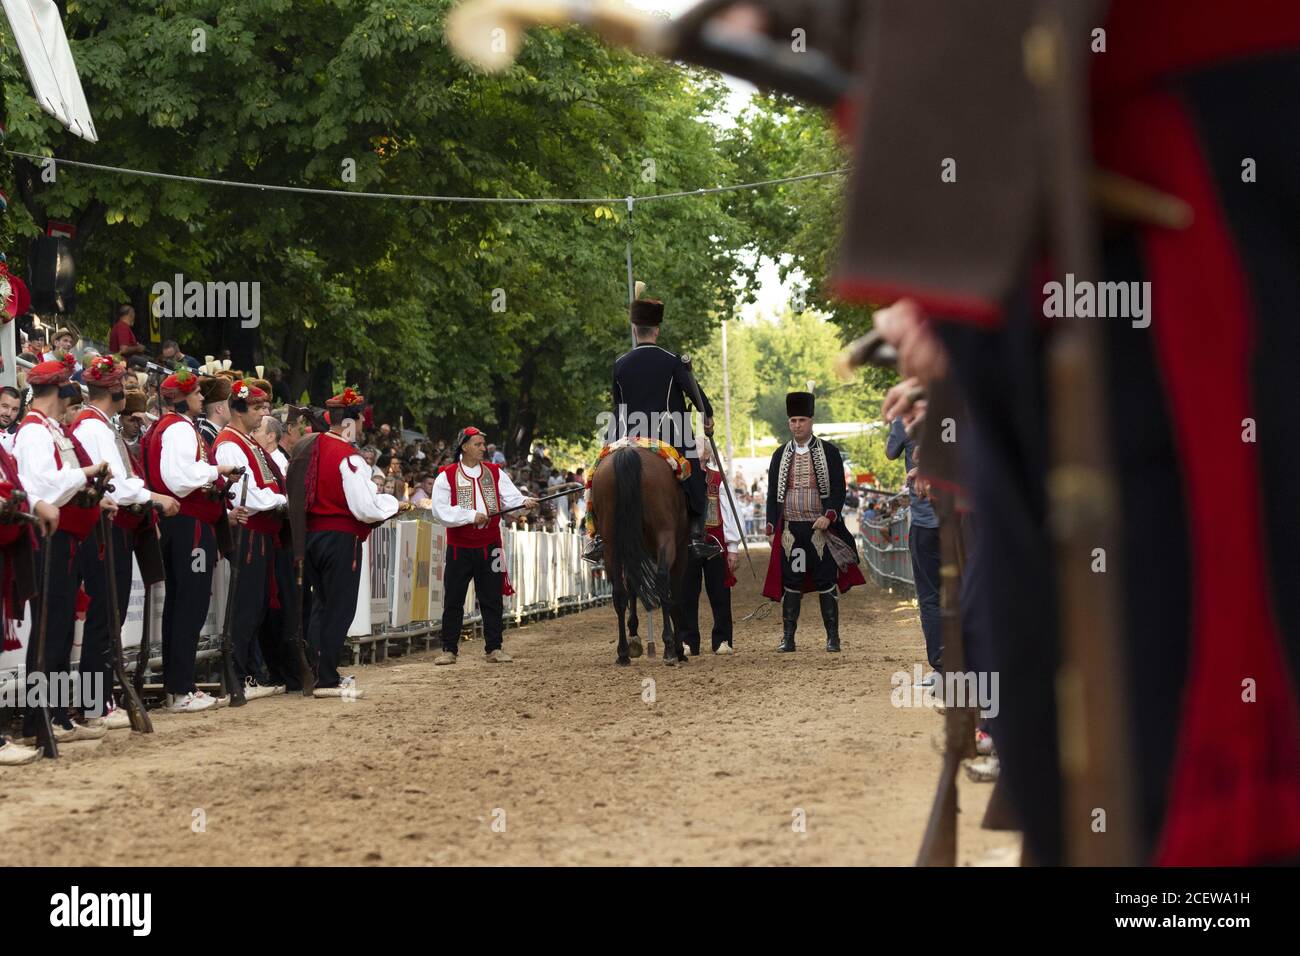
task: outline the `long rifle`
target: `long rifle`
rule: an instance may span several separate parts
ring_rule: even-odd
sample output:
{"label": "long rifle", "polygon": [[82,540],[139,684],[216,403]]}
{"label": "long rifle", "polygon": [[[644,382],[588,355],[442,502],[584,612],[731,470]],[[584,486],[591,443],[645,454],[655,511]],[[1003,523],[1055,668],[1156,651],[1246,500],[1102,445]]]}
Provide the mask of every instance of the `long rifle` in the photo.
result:
{"label": "long rifle", "polygon": [[305,601],[302,560],[295,560],[294,564],[297,589],[297,611],[294,626],[295,633],[293,642],[297,657],[303,697],[312,697],[316,684],[316,672],[310,661],[309,649],[305,637],[304,607]]}
{"label": "long rifle", "polygon": [[149,664],[151,649],[152,599],[152,591],[153,585],[146,583],[144,587],[143,616],[141,640],[137,655],[137,660],[132,679],[132,689],[137,699],[143,700],[145,677]]}
{"label": "long rifle", "polygon": [[97,528],[100,547],[104,550],[110,620],[109,625],[114,674],[122,687],[123,700],[127,708],[132,730],[141,733],[153,733],[153,725],[134,687],[127,679],[121,636],[119,609],[119,599],[116,580],[116,555],[108,512],[101,512]]}
{"label": "long rifle", "polygon": [[[945,742],[941,771],[931,812],[916,862],[916,866],[956,866],[957,860],[958,777],[963,760],[974,757],[975,711],[969,700],[958,701],[956,691],[967,674],[960,605],[961,581],[965,558],[956,482],[960,472],[952,444],[930,439],[924,445],[927,473],[944,480],[939,494],[931,493],[939,521],[942,646],[941,658],[943,675]],[[930,384],[930,408],[924,420],[925,437],[933,439],[940,423],[961,414],[953,382],[948,378]],[[954,688],[953,700],[947,697],[946,688]]]}
{"label": "long rifle", "polygon": [[[230,697],[230,707],[237,707],[246,704],[246,696],[235,671],[233,656],[233,642],[232,633],[234,609],[244,538],[244,524],[237,523],[234,548],[229,560],[230,566],[230,578],[223,618],[223,627],[221,639],[221,681],[223,688]],[[245,480],[241,486],[240,509],[245,506],[248,487],[248,477],[244,476]]]}

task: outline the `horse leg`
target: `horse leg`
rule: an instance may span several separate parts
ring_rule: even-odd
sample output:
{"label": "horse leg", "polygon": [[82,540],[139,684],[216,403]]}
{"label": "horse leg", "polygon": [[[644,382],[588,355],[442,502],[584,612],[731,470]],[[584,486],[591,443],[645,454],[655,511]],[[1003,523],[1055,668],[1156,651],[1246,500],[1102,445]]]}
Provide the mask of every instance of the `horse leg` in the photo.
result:
{"label": "horse leg", "polygon": [[686,662],[686,655],[674,624],[673,600],[669,558],[666,547],[661,544],[657,572],[657,585],[662,596],[661,607],[663,621],[664,663],[669,666]]}
{"label": "horse leg", "polygon": [[637,659],[642,656],[644,652],[643,644],[638,634],[639,620],[637,606],[638,601],[635,586],[629,584],[627,587],[629,611],[629,620],[628,624],[629,636],[628,644],[630,656]]}
{"label": "horse leg", "polygon": [[[679,553],[674,562],[670,578],[670,599],[669,603],[672,622],[676,633],[680,635],[682,631],[682,621],[683,617],[682,596],[684,588],[685,570],[687,563]],[[687,662],[687,650],[679,637],[677,644],[679,661],[683,663]]]}
{"label": "horse leg", "polygon": [[612,590],[612,597],[618,620],[619,630],[619,637],[616,663],[621,666],[628,666],[630,663],[628,643],[625,622],[625,614],[627,603],[627,594],[619,579],[615,579]]}

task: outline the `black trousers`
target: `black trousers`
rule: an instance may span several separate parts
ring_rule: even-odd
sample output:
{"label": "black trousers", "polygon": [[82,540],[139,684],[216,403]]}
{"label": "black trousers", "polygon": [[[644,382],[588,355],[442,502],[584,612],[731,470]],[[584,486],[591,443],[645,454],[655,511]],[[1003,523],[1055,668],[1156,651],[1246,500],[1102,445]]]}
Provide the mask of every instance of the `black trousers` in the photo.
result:
{"label": "black trousers", "polygon": [[165,576],[165,595],[163,612],[161,649],[165,691],[170,694],[185,694],[195,690],[195,662],[200,632],[206,620],[211,598],[212,577],[217,555],[215,532],[212,526],[188,515],[178,514],[161,520],[160,527]]}
{"label": "black trousers", "polygon": [[707,485],[703,469],[697,459],[691,461],[692,467],[692,472],[683,483],[687,497],[688,507],[692,515],[699,516],[707,513]]}
{"label": "black trousers", "polygon": [[909,532],[909,540],[915,587],[929,666],[936,670],[941,670],[942,635],[940,593],[940,529],[912,525]]}
{"label": "black trousers", "polygon": [[[50,538],[37,537],[36,568],[38,587],[44,579],[45,561],[51,561],[49,594],[44,596],[47,609],[44,670],[38,667],[37,647],[40,630],[42,597],[39,593],[31,599],[32,621],[26,656],[26,672],[28,676],[38,673],[46,675],[48,689],[50,675],[67,675],[71,667],[71,653],[74,641],[76,595],[81,582],[78,557],[79,541],[66,531],[58,531]],[[33,736],[37,733],[38,711],[29,707],[24,714],[23,736]],[[71,728],[65,700],[58,706],[50,706],[52,723]],[[66,685],[66,680],[56,677],[56,683]]]}
{"label": "black trousers", "polygon": [[[781,563],[782,585],[785,590],[802,593],[805,574],[811,574],[816,590],[820,592],[835,589],[838,579],[838,569],[828,543],[819,557],[812,542],[813,523],[809,521],[790,521],[787,526],[795,539],[790,555],[786,556],[779,535],[772,545],[781,549]],[[828,528],[826,534],[831,534]]]}
{"label": "black trousers", "polygon": [[269,582],[274,549],[272,535],[251,530],[246,527],[243,531],[239,559],[240,563],[232,624],[232,646],[236,675],[242,682],[251,675],[259,684],[270,685],[270,679],[258,640],[259,633],[269,610]]}
{"label": "black trousers", "polygon": [[443,650],[457,653],[464,612],[464,605],[470,581],[474,583],[477,602],[482,615],[485,639],[484,650],[488,654],[502,646],[503,625],[502,621],[503,605],[504,554],[498,547],[468,548],[448,545],[443,574],[444,588],[444,607],[440,631]]}
{"label": "black trousers", "polygon": [[361,574],[363,570],[361,539],[349,531],[317,531],[306,534],[304,583],[312,592],[312,602],[309,623],[309,642],[317,657],[317,686],[323,688],[338,687],[341,679],[338,669],[349,626],[354,618]]}
{"label": "black trousers", "polygon": [[301,690],[296,654],[293,649],[297,629],[298,601],[297,585],[291,549],[276,548],[272,557],[271,569],[278,595],[279,608],[269,606],[260,631],[260,644],[269,679],[273,684],[285,686],[288,691]]}
{"label": "black trousers", "polygon": [[713,625],[711,635],[712,649],[716,650],[722,643],[733,645],[732,611],[730,590],[726,585],[726,554],[701,562],[689,558],[685,572],[683,592],[681,641],[694,653],[698,655],[700,647],[699,614],[699,600],[701,592],[701,581],[708,595],[713,617]]}
{"label": "black trousers", "polygon": [[[113,663],[110,624],[110,603],[108,591],[108,561],[100,553],[98,534],[93,531],[80,545],[78,557],[82,582],[90,601],[84,625],[79,670],[85,679],[96,673],[102,674],[103,686],[108,692],[113,686]],[[126,621],[132,578],[132,555],[128,546],[126,532],[110,523],[110,537],[114,553],[119,628]],[[86,710],[88,716],[99,716]]]}

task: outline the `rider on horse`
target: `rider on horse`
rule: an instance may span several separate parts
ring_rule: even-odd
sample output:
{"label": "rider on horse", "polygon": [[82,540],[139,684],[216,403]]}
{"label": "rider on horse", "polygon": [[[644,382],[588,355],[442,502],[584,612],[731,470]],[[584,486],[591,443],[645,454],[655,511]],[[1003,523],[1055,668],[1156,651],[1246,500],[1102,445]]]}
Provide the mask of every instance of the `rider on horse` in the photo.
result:
{"label": "rider on horse", "polygon": [[[711,403],[695,381],[688,357],[679,355],[657,345],[664,305],[658,300],[637,300],[632,303],[630,315],[636,342],[635,347],[618,358],[614,365],[612,391],[613,415],[606,437],[606,442],[643,437],[656,438],[670,444],[686,457],[699,460],[686,402],[689,395],[699,394],[706,435],[712,432],[713,423]],[[696,466],[683,482],[690,518],[690,554],[701,561],[714,557],[722,551],[715,541],[706,536],[707,492],[703,468]],[[590,560],[599,560],[602,548],[601,538],[595,537],[585,556]]]}

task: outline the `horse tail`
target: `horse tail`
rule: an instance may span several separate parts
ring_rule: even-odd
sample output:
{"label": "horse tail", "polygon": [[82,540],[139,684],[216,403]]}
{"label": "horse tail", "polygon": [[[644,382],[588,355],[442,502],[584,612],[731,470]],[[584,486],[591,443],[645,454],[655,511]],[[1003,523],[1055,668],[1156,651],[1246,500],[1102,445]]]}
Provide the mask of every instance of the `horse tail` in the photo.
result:
{"label": "horse tail", "polygon": [[615,482],[614,521],[618,531],[616,538],[616,557],[625,582],[640,596],[648,611],[659,607],[664,597],[660,593],[657,564],[648,553],[644,543],[641,458],[633,447],[623,447],[614,452],[611,458]]}

